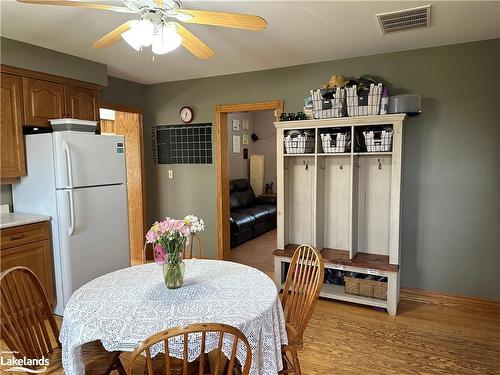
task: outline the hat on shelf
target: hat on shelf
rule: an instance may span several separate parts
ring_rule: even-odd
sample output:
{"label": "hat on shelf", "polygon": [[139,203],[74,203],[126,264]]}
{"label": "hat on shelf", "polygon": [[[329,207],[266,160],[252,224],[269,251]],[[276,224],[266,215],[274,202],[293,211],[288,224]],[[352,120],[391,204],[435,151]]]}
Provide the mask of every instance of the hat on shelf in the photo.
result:
{"label": "hat on shelf", "polygon": [[348,81],[344,76],[335,74],[333,75],[332,75],[328,83],[323,84],[323,87],[328,89],[340,87],[344,87],[347,83]]}

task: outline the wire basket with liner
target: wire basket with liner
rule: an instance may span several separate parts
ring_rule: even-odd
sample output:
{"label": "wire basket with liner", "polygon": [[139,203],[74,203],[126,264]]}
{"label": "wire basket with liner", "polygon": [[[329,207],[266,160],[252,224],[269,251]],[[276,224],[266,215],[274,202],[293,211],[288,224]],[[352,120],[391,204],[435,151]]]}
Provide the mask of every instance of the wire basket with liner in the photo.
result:
{"label": "wire basket with liner", "polygon": [[345,88],[347,95],[347,110],[348,116],[353,117],[359,116],[380,115],[380,105],[383,92],[383,87],[382,83],[372,83],[368,86],[354,85]]}
{"label": "wire basket with liner", "polygon": [[307,129],[305,130],[291,130],[287,131],[284,137],[284,143],[285,149],[287,154],[295,154],[314,153],[314,144],[315,140],[314,135],[314,130]]}
{"label": "wire basket with liner", "polygon": [[346,128],[329,128],[320,130],[321,145],[324,153],[342,153],[350,151],[351,142],[350,129]]}

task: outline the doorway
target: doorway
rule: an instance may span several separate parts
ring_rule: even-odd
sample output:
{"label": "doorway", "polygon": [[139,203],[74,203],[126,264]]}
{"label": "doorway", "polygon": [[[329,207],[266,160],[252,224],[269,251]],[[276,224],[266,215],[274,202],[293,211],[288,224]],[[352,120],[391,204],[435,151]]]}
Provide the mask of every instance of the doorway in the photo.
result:
{"label": "doorway", "polygon": [[141,108],[120,105],[109,103],[100,103],[100,130],[103,135],[110,134],[119,135],[123,135],[125,139],[125,150],[127,182],[128,213],[131,265],[141,263],[146,227],[146,202],[144,168],[143,131],[143,112]]}
{"label": "doorway", "polygon": [[229,217],[230,213],[229,196],[230,167],[229,162],[229,152],[232,151],[232,139],[230,148],[228,127],[230,126],[229,119],[231,113],[247,112],[266,111],[270,110],[274,111],[274,121],[278,121],[279,117],[283,110],[283,100],[276,100],[274,101],[226,105],[220,105],[215,108],[216,127],[215,131],[216,145],[216,168],[217,200],[217,247],[219,259],[228,259],[230,252],[230,222]]}

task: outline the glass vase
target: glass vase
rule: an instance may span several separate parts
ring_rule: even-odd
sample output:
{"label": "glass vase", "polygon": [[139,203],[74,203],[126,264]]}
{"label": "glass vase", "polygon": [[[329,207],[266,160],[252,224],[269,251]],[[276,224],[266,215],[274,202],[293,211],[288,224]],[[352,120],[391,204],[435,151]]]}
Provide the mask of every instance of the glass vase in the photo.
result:
{"label": "glass vase", "polygon": [[163,264],[163,274],[165,285],[170,289],[175,289],[180,288],[183,284],[185,267],[184,263],[180,257],[175,257],[176,259],[170,260]]}

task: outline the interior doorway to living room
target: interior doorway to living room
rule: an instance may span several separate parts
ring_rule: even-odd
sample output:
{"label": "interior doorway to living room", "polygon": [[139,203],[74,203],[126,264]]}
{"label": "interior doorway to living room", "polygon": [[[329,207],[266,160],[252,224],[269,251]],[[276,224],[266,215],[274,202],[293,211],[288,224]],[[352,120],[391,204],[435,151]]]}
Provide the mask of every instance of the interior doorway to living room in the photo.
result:
{"label": "interior doorway to living room", "polygon": [[272,253],[276,248],[276,145],[276,133],[273,123],[278,120],[283,108],[282,101],[220,106],[216,107],[216,136],[217,192],[218,252],[219,258],[231,260],[251,265],[265,272],[272,273],[273,261]]}
{"label": "interior doorway to living room", "polygon": [[276,229],[277,211],[275,190],[276,186],[276,131],[274,127],[275,116],[273,110],[246,112],[233,112],[228,115],[229,165],[229,179],[230,242],[231,250],[228,259],[253,266],[265,272],[272,272],[273,258],[272,253],[276,248]]}

